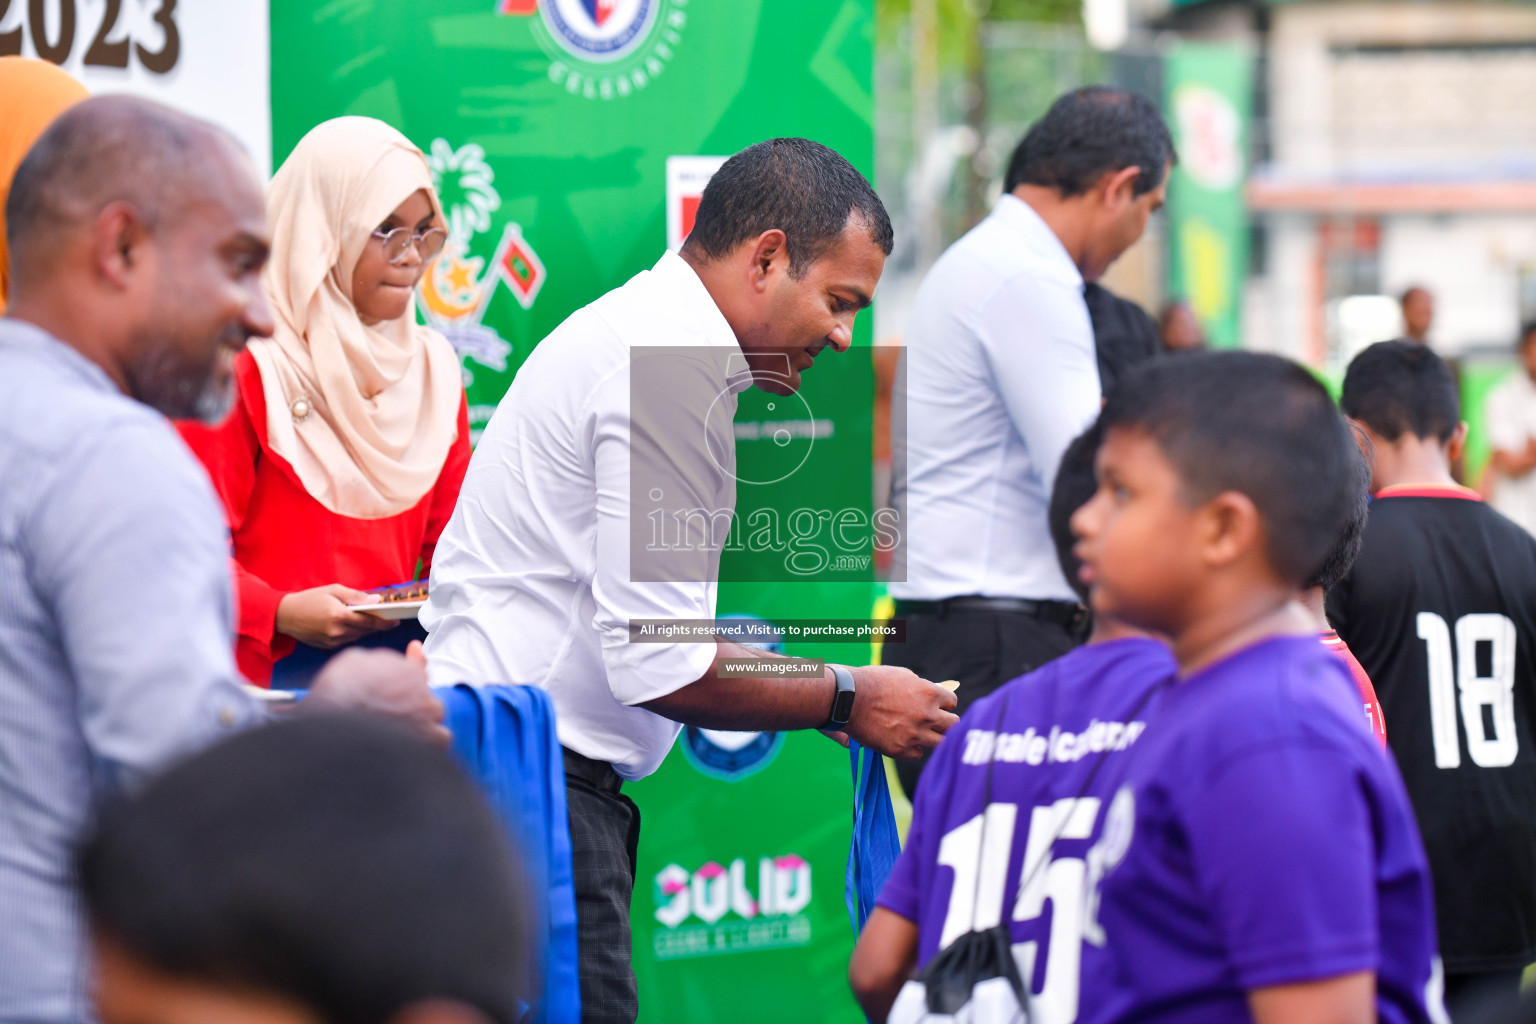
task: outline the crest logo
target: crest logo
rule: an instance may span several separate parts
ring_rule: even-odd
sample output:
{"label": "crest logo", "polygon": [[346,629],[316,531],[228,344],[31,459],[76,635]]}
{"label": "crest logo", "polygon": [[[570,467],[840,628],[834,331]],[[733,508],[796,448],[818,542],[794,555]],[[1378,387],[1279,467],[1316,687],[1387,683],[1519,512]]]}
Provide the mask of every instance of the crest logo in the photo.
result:
{"label": "crest logo", "polygon": [[[708,776],[730,782],[738,781],[760,771],[770,763],[784,743],[784,735],[778,732],[746,732],[713,730],[687,726],[683,732],[681,745],[685,756],[696,769]],[[770,622],[751,615],[722,615],[717,617],[721,621],[743,621],[763,624],[771,629],[764,641],[741,645],[780,654],[785,653],[782,632]]]}
{"label": "crest logo", "polygon": [[617,0],[583,0],[583,5],[597,27],[601,28],[613,13],[617,6]]}
{"label": "crest logo", "polygon": [[534,38],[551,59],[548,73],[550,81],[573,95],[602,100],[623,99],[642,89],[663,72],[682,43],[690,0],[496,0],[496,9],[500,14],[533,18]]}
{"label": "crest logo", "polygon": [[755,773],[767,765],[783,744],[783,734],[775,732],[738,732],[703,729],[688,725],[684,730],[683,749],[689,761],[704,774],[727,781],[735,781]]}
{"label": "crest logo", "polygon": [[621,59],[645,41],[656,19],[659,0],[542,0],[540,10],[544,23],[557,43],[574,56],[586,61],[607,62]]}

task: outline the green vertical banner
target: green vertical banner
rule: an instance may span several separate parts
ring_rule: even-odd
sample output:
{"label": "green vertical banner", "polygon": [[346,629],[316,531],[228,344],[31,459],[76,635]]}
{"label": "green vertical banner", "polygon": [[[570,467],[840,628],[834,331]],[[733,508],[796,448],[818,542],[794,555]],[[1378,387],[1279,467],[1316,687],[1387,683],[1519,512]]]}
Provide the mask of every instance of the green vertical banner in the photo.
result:
{"label": "green vertical banner", "polygon": [[1253,61],[1247,50],[1230,44],[1179,42],[1165,59],[1165,104],[1180,159],[1169,183],[1169,295],[1188,300],[1213,346],[1238,347],[1241,343],[1241,302],[1249,255],[1248,217],[1243,192],[1248,164],[1248,135],[1251,116]]}
{"label": "green vertical banner", "polygon": [[[428,154],[450,224],[450,242],[423,278],[418,306],[421,316],[449,338],[462,356],[473,431],[482,428],[533,346],[576,309],[648,267],[686,235],[703,185],[722,158],[767,137],[804,136],[831,146],[873,178],[872,0],[296,0],[271,0],[272,154],[276,166],[314,123],[343,114],[373,115],[398,127]],[[726,733],[689,729],[656,775],[626,787],[644,814],[632,918],[643,1022],[859,1021],[845,981],[852,936],[842,894],[852,809],[847,751],[816,734]],[[726,552],[718,611],[774,620],[869,618],[873,594],[870,547],[872,379],[868,316],[861,317],[852,354],[823,353],[798,398],[745,392],[736,419],[740,513],[752,509],[776,520],[768,545]],[[870,646],[790,639],[788,653],[859,664],[868,662]],[[795,527],[793,521],[825,530],[856,521],[846,545]],[[794,502],[808,493],[816,505],[807,518]]]}

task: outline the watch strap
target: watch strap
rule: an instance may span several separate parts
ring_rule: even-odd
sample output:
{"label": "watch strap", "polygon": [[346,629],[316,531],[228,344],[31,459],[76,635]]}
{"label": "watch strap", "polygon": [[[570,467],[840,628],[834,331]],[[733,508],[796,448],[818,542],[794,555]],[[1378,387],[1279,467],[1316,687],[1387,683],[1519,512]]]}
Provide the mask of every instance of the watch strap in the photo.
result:
{"label": "watch strap", "polygon": [[855,686],[852,672],[848,667],[840,665],[828,665],[835,678],[836,687],[829,717],[819,728],[824,731],[840,731],[850,719],[855,695]]}

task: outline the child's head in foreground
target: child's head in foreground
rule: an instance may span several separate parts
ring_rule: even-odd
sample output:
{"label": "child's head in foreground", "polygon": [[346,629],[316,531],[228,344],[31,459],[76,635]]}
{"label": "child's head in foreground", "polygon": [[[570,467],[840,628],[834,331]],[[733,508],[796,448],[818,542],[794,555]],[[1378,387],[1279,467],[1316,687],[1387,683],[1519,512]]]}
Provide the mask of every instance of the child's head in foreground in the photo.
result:
{"label": "child's head in foreground", "polygon": [[[1343,412],[1364,429],[1371,446],[1378,477],[1401,448],[1440,449],[1447,469],[1460,452],[1466,434],[1460,419],[1460,406],[1455,379],[1448,365],[1428,346],[1402,341],[1376,343],[1361,351],[1349,364],[1343,384],[1340,404]],[[1385,485],[1383,480],[1375,480],[1373,490]]]}
{"label": "child's head in foreground", "polygon": [[1205,623],[1259,616],[1283,607],[1319,569],[1349,521],[1358,497],[1358,452],[1352,435],[1323,386],[1303,368],[1279,357],[1245,352],[1210,352],[1145,364],[1123,380],[1109,397],[1099,421],[1104,434],[1097,461],[1099,490],[1071,519],[1096,611],[1174,639]]}
{"label": "child's head in foreground", "polygon": [[98,1012],[103,1024],[500,1024],[516,1019],[528,969],[524,902],[509,842],[473,784],[449,756],[387,723],[337,714],[315,714],[252,730],[173,767],[128,801],[108,810],[80,855],[79,874],[96,957]]}

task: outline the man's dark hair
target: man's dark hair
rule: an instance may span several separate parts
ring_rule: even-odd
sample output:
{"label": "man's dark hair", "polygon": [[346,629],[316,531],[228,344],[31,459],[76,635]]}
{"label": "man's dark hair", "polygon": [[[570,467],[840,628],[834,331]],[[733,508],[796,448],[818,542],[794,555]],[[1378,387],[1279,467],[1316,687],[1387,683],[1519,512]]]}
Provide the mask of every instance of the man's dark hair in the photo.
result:
{"label": "man's dark hair", "polygon": [[524,898],[509,841],[475,786],[449,756],[387,722],[336,713],[304,716],[247,732],[173,767],[134,797],[108,810],[79,856],[79,876],[90,927],[136,960],[175,978],[250,995],[278,997],[305,1007],[327,1024],[381,1024],[413,1003],[437,998],[466,1004],[498,1023],[515,1021],[528,974]]}
{"label": "man's dark hair", "polygon": [[1066,197],[1084,194],[1105,174],[1133,166],[1141,170],[1133,184],[1133,195],[1142,196],[1162,183],[1166,166],[1177,160],[1172,137],[1157,105],[1142,95],[1110,86],[1089,86],[1062,95],[1028,131],[1011,156],[1003,188],[1008,193],[1022,183],[1053,188]]}
{"label": "man's dark hair", "polygon": [[1370,461],[1357,449],[1354,502],[1348,521],[1336,538],[1319,570],[1304,582],[1301,589],[1310,590],[1315,587],[1321,587],[1325,594],[1348,575],[1361,549],[1369,511],[1371,471]]}
{"label": "man's dark hair", "polygon": [[1103,429],[1097,421],[1069,444],[1059,464],[1048,507],[1048,524],[1058,563],[1069,585],[1085,604],[1089,601],[1089,589],[1079,580],[1078,571],[1083,564],[1072,551],[1077,539],[1071,528],[1070,521],[1075,512],[1092,498],[1097,488],[1095,460],[1102,441]]}
{"label": "man's dark hair", "polygon": [[800,138],[774,138],[748,147],[727,160],[706,185],[683,251],[707,259],[716,259],[771,229],[784,231],[791,276],[799,277],[841,238],[851,216],[857,215],[874,243],[888,256],[893,249],[893,228],[883,203],[864,177],[842,156],[822,144]]}
{"label": "man's dark hair", "polygon": [[1460,422],[1460,406],[1455,382],[1449,366],[1428,346],[1396,339],[1371,345],[1359,353],[1350,363],[1343,382],[1341,406],[1346,414],[1389,441],[1395,441],[1405,433],[1446,442],[1453,436]]}
{"label": "man's dark hair", "polygon": [[1280,578],[1296,588],[1316,573],[1351,515],[1358,496],[1358,449],[1349,429],[1322,384],[1303,367],[1274,355],[1230,351],[1190,353],[1183,358],[1150,362],[1135,369],[1108,398],[1100,419],[1104,431],[1128,430],[1146,433],[1159,447],[1181,480],[1184,499],[1193,506],[1228,490],[1244,493],[1255,505],[1266,526],[1268,563]]}

